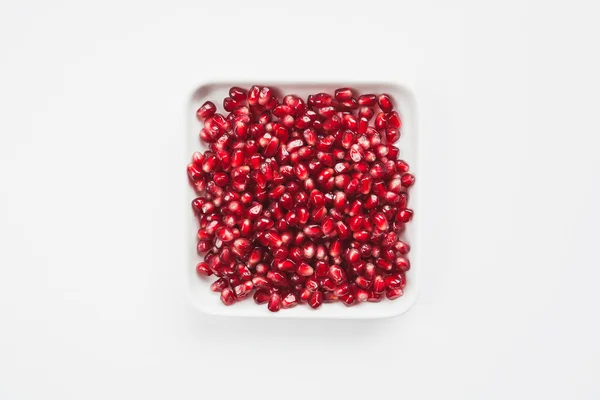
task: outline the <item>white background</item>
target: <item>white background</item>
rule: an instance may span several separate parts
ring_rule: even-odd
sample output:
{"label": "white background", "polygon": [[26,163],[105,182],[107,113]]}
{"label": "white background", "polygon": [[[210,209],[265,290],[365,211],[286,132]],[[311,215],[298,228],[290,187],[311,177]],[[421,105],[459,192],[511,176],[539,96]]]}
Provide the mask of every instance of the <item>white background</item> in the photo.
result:
{"label": "white background", "polygon": [[[598,35],[597,13],[591,1],[389,1],[172,1],[161,3],[146,1],[28,1],[0,2],[0,399],[202,399],[206,398],[309,399],[345,398],[466,399],[600,399],[600,266],[598,251],[600,212]],[[422,239],[421,296],[413,309],[399,318],[375,321],[301,321],[213,318],[191,308],[185,296],[183,229],[190,208],[184,200],[184,101],[198,83],[213,79],[258,80],[392,80],[412,87],[418,100],[423,156],[420,170]]]}

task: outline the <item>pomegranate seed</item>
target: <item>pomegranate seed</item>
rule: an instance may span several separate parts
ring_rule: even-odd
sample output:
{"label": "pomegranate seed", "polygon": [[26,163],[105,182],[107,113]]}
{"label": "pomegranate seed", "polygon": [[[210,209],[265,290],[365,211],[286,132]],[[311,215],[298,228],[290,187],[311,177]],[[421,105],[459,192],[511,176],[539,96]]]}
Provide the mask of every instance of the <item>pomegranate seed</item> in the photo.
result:
{"label": "pomegranate seed", "polygon": [[371,285],[372,282],[364,277],[362,276],[358,276],[357,278],[356,276],[355,282],[357,286],[364,289],[368,289]]}
{"label": "pomegranate seed", "polygon": [[382,231],[386,231],[389,229],[389,225],[387,220],[384,214],[380,212],[378,212],[373,216],[373,220],[377,228]]}
{"label": "pomegranate seed", "polygon": [[247,281],[245,282],[240,284],[234,287],[234,292],[235,296],[237,299],[241,299],[247,296],[252,290],[254,286],[253,285],[252,281]]}
{"label": "pomegranate seed", "polygon": [[210,269],[207,262],[202,262],[197,264],[196,269],[197,274],[201,276],[208,276],[212,275],[212,271]]}
{"label": "pomegranate seed", "polygon": [[402,296],[403,294],[403,289],[390,289],[386,291],[386,296],[389,300],[393,300],[398,298]]}
{"label": "pomegranate seed", "polygon": [[239,102],[245,101],[247,98],[247,91],[244,89],[237,87],[231,87],[229,91],[229,96],[233,99]]}
{"label": "pomegranate seed", "polygon": [[309,290],[305,288],[300,292],[300,301],[307,302],[310,298],[312,296],[312,292]]}
{"label": "pomegranate seed", "polygon": [[357,163],[361,161],[363,159],[364,155],[363,149],[357,144],[353,144],[350,149],[349,153],[352,160],[353,161]]}
{"label": "pomegranate seed", "polygon": [[313,278],[308,278],[305,283],[305,286],[309,291],[314,292],[318,290],[319,288],[319,283]]}
{"label": "pomegranate seed", "polygon": [[413,211],[409,209],[403,209],[398,212],[396,219],[396,221],[405,223],[410,221],[412,219],[413,215]]}
{"label": "pomegranate seed", "polygon": [[[359,118],[363,118],[367,120],[367,122],[373,117],[374,113],[375,113],[373,109],[369,107],[362,107],[358,112],[358,116]],[[365,128],[365,132],[361,132],[363,133],[367,132]]]}
{"label": "pomegranate seed", "polygon": [[338,285],[342,283],[346,280],[346,275],[343,269],[336,265],[333,265],[329,267],[328,276],[334,281],[336,285]]}
{"label": "pomegranate seed", "polygon": [[345,282],[336,287],[333,293],[339,297],[341,297],[347,295],[349,292],[350,294],[350,287],[347,282],[346,284]]}
{"label": "pomegranate seed", "polygon": [[216,237],[223,242],[227,243],[228,242],[232,241],[234,238],[233,231],[229,228],[225,227],[221,227],[216,230]]}
{"label": "pomegranate seed", "polygon": [[408,173],[404,173],[401,178],[401,182],[403,187],[407,188],[413,185],[415,181],[415,177],[412,174]]}
{"label": "pomegranate seed", "polygon": [[330,303],[334,302],[338,300],[338,296],[337,296],[332,292],[325,292],[323,295],[323,302],[326,303]]}
{"label": "pomegranate seed", "polygon": [[198,119],[205,119],[211,117],[215,114],[216,110],[216,108],[215,104],[209,101],[206,101],[197,111],[196,115],[197,115]]}
{"label": "pomegranate seed", "polygon": [[223,107],[226,111],[231,112],[235,109],[241,106],[241,103],[229,97],[226,97],[223,101]]}
{"label": "pomegranate seed", "polygon": [[390,97],[386,94],[380,94],[378,98],[378,102],[379,106],[383,112],[388,112],[392,111],[393,107],[393,105]]}
{"label": "pomegranate seed", "polygon": [[386,115],[387,125],[389,128],[400,129],[402,124],[401,120],[398,113],[394,111],[392,111]]}
{"label": "pomegranate seed", "polygon": [[341,88],[336,90],[335,91],[334,96],[336,100],[341,101],[350,100],[352,97],[352,90],[349,88]]}
{"label": "pomegranate seed", "polygon": [[367,132],[368,126],[368,119],[364,117],[360,117],[358,120],[356,132],[358,134],[364,134]]}
{"label": "pomegranate seed", "polygon": [[367,300],[369,302],[380,302],[382,299],[383,295],[378,293],[375,293],[371,291],[369,292],[369,296]]}
{"label": "pomegranate seed", "polygon": [[349,293],[343,296],[339,296],[339,298],[342,302],[343,304],[347,306],[351,306],[355,304],[357,300],[356,301],[356,297],[351,293]]}
{"label": "pomegranate seed", "polygon": [[[265,238],[272,246],[279,247],[283,244],[281,237],[277,232],[273,231],[267,231],[265,235]],[[270,220],[269,221],[272,223]]]}
{"label": "pomegranate seed", "polygon": [[410,268],[410,263],[408,259],[404,257],[397,257],[394,262],[394,264],[399,270],[404,271],[404,272],[409,270]]}
{"label": "pomegranate seed", "polygon": [[376,275],[373,281],[373,291],[376,293],[383,293],[385,290],[387,285],[385,279],[380,275]]}
{"label": "pomegranate seed", "polygon": [[352,98],[350,99],[339,102],[342,109],[350,110],[354,110],[358,108],[358,104],[356,100]]}
{"label": "pomegranate seed", "polygon": [[301,262],[296,270],[296,273],[300,276],[302,276],[306,277],[311,276],[314,272],[313,268],[311,266],[304,262]]}
{"label": "pomegranate seed", "polygon": [[375,119],[375,127],[378,131],[385,130],[386,126],[387,126],[387,122],[386,118],[385,113],[382,112],[378,114]]}
{"label": "pomegranate seed", "polygon": [[307,237],[312,238],[316,238],[320,236],[321,234],[321,230],[319,226],[317,225],[309,225],[304,228],[304,233]]}
{"label": "pomegranate seed", "polygon": [[328,277],[322,277],[320,280],[320,285],[323,290],[332,292],[331,291],[335,290],[336,286],[336,285],[333,280]]}
{"label": "pomegranate seed", "polygon": [[404,255],[407,254],[410,250],[410,246],[406,243],[402,241],[398,241],[395,243],[395,247],[400,253]]}
{"label": "pomegranate seed", "polygon": [[270,281],[265,278],[266,277],[256,275],[252,279],[253,285],[257,288],[269,288],[272,286],[271,285]]}
{"label": "pomegranate seed", "polygon": [[222,289],[221,293],[220,298],[224,305],[228,306],[233,304],[235,301],[235,297],[234,293],[230,288],[226,287]]}
{"label": "pomegranate seed", "polygon": [[284,308],[290,308],[295,306],[299,303],[299,299],[297,295],[291,292],[285,296],[281,302],[281,306]]}
{"label": "pomegranate seed", "polygon": [[308,301],[309,306],[313,308],[313,309],[317,309],[322,305],[323,301],[323,296],[322,292],[318,291],[311,293],[311,296]]}
{"label": "pomegranate seed", "polygon": [[362,288],[357,288],[356,291],[355,295],[358,302],[363,302],[368,300],[369,296],[369,292]]}
{"label": "pomegranate seed", "polygon": [[261,289],[254,292],[253,298],[256,304],[264,304],[268,302],[271,297],[271,294],[266,290]]}
{"label": "pomegranate seed", "polygon": [[256,86],[252,86],[248,94],[248,103],[250,106],[254,106],[258,105],[259,95],[261,91],[260,87]]}
{"label": "pomegranate seed", "polygon": [[274,285],[279,286],[285,285],[287,281],[286,277],[281,273],[276,271],[269,271],[267,274],[267,279],[269,279]]}
{"label": "pomegranate seed", "polygon": [[361,95],[358,99],[358,104],[362,106],[374,106],[377,102],[377,96],[373,94],[364,94],[366,95]]}
{"label": "pomegranate seed", "polygon": [[380,258],[376,260],[376,264],[381,268],[386,271],[391,271],[392,269],[392,264],[388,261],[381,258]]}
{"label": "pomegranate seed", "polygon": [[220,292],[229,285],[228,281],[224,278],[219,278],[211,284],[210,289],[214,292]]}
{"label": "pomegranate seed", "polygon": [[339,117],[337,115],[333,115],[332,117],[326,120],[323,124],[323,129],[326,131],[334,131],[338,129],[341,125],[341,121]]}
{"label": "pomegranate seed", "polygon": [[269,299],[267,307],[269,311],[273,312],[277,312],[280,310],[281,306],[281,298],[279,294],[277,293],[272,293],[270,299]]}
{"label": "pomegranate seed", "polygon": [[402,279],[400,275],[394,274],[396,275],[390,275],[385,278],[385,285],[387,289],[397,289],[402,287]]}
{"label": "pomegranate seed", "polygon": [[315,95],[314,96],[312,100],[313,100],[311,105],[313,105],[317,107],[326,107],[330,105],[332,101],[332,97],[329,94],[325,93],[319,93]]}

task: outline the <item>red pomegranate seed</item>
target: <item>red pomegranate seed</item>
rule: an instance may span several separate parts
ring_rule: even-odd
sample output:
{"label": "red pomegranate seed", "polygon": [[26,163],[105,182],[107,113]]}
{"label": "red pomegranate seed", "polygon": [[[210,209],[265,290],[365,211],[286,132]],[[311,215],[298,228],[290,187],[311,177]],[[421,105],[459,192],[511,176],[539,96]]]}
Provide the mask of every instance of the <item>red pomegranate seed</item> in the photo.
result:
{"label": "red pomegranate seed", "polygon": [[338,300],[338,296],[337,296],[332,292],[325,292],[323,295],[323,302],[326,303],[330,303],[335,302]]}
{"label": "red pomegranate seed", "polygon": [[377,212],[373,217],[373,221],[378,229],[382,231],[386,231],[389,229],[389,225],[387,220],[384,214],[380,212]]}
{"label": "red pomegranate seed", "polygon": [[247,281],[245,282],[240,284],[234,287],[234,292],[235,296],[237,299],[241,299],[247,296],[252,290],[254,286],[253,285],[252,281]]}
{"label": "red pomegranate seed", "polygon": [[336,115],[333,115],[332,117],[326,120],[323,124],[323,129],[326,131],[333,131],[337,130],[341,126],[341,122],[340,118]]}
{"label": "red pomegranate seed", "polygon": [[267,279],[269,279],[274,285],[279,286],[285,285],[287,281],[286,276],[281,273],[277,271],[269,271],[267,274]]}
{"label": "red pomegranate seed", "polygon": [[266,290],[261,289],[254,292],[253,298],[256,304],[264,304],[268,302],[271,297],[271,294]]}
{"label": "red pomegranate seed", "polygon": [[355,282],[358,287],[365,289],[369,289],[372,283],[372,281],[362,276],[358,276],[357,278],[356,276]]}
{"label": "red pomegranate seed", "polygon": [[386,126],[387,126],[387,122],[386,118],[385,113],[382,112],[378,114],[375,119],[375,128],[379,131],[385,130]]}
{"label": "red pomegranate seed", "polygon": [[340,105],[343,109],[348,110],[354,110],[358,108],[358,104],[356,100],[352,98],[351,99],[340,102]]}
{"label": "red pomegranate seed", "polygon": [[313,104],[310,104],[318,107],[326,107],[330,105],[332,101],[332,97],[329,94],[325,93],[319,93],[313,96]]}
{"label": "red pomegranate seed", "polygon": [[246,100],[247,96],[247,91],[244,89],[237,87],[231,87],[229,91],[229,96],[233,99],[239,102],[244,101]]}
{"label": "red pomegranate seed", "polygon": [[307,237],[312,238],[316,238],[320,236],[321,234],[321,230],[319,226],[317,225],[309,225],[304,228],[304,233]]}
{"label": "red pomegranate seed", "polygon": [[241,106],[241,102],[237,101],[232,98],[228,97],[226,97],[223,101],[223,107],[227,112],[231,112],[235,109]]}
{"label": "red pomegranate seed", "polygon": [[339,297],[346,296],[349,292],[350,294],[350,286],[347,284],[349,283],[344,282],[336,287],[334,291],[334,294]]}
{"label": "red pomegranate seed", "polygon": [[226,287],[222,289],[220,297],[223,304],[227,306],[232,305],[235,301],[235,297],[234,293],[230,288]]}
{"label": "red pomegranate seed", "polygon": [[254,106],[258,105],[259,95],[261,91],[260,87],[256,86],[252,86],[248,94],[248,103],[250,106]]}
{"label": "red pomegranate seed", "polygon": [[410,250],[410,246],[406,243],[402,241],[397,241],[395,244],[395,249],[399,251],[400,253],[404,255],[408,253]]}
{"label": "red pomegranate seed", "polygon": [[234,238],[233,231],[229,228],[225,227],[221,227],[216,230],[216,235],[221,241],[226,243],[232,241]]}
{"label": "red pomegranate seed", "polygon": [[308,301],[309,306],[313,308],[313,309],[317,309],[322,305],[323,301],[323,296],[322,292],[318,291],[315,292],[314,291]]}
{"label": "red pomegranate seed", "polygon": [[393,107],[393,105],[390,97],[386,94],[380,94],[378,98],[378,102],[379,106],[383,112],[388,112],[392,111]]}
{"label": "red pomegranate seed", "polygon": [[410,263],[408,259],[404,257],[397,257],[394,261],[394,265],[400,270],[405,272],[409,270],[410,268]]}
{"label": "red pomegranate seed", "polygon": [[336,100],[341,101],[350,100],[352,97],[352,90],[349,88],[341,88],[336,90],[335,91],[334,96]]}
{"label": "red pomegranate seed", "polygon": [[402,125],[402,123],[398,113],[394,111],[392,111],[386,115],[386,119],[388,128],[400,129]]}
{"label": "red pomegranate seed", "polygon": [[402,296],[403,294],[403,289],[390,289],[386,291],[386,296],[389,300],[393,300],[398,298]]}
{"label": "red pomegranate seed", "polygon": [[382,293],[384,292],[386,288],[386,284],[385,279],[380,275],[376,275],[373,281],[373,291],[376,293]]}
{"label": "red pomegranate seed", "polygon": [[403,209],[398,212],[396,219],[396,221],[405,223],[410,221],[412,219],[413,215],[413,211],[409,209]]}
{"label": "red pomegranate seed", "polygon": [[197,263],[196,270],[197,274],[201,276],[208,276],[212,275],[212,271],[210,269],[207,262],[202,262],[198,264]]}
{"label": "red pomegranate seed", "polygon": [[300,291],[300,296],[299,294],[300,300],[300,301],[305,302],[307,302],[310,298],[312,296],[312,292],[309,290],[305,288],[304,289]]}
{"label": "red pomegranate seed", "polygon": [[353,161],[357,163],[361,161],[364,157],[364,152],[362,148],[357,144],[353,144],[350,149],[349,152],[350,157]]}
{"label": "red pomegranate seed", "polygon": [[210,289],[214,292],[220,292],[229,285],[228,281],[224,278],[219,278],[211,284]]}
{"label": "red pomegranate seed", "polygon": [[328,277],[322,277],[320,280],[320,285],[323,290],[327,291],[331,291],[335,290],[336,286],[336,285],[333,280]]}
{"label": "red pomegranate seed", "polygon": [[361,95],[358,99],[358,104],[362,106],[374,106],[377,102],[377,96],[373,94],[364,94],[366,95]]}
{"label": "red pomegranate seed", "polygon": [[[363,107],[359,109],[358,113],[358,117],[366,119],[367,122],[372,118],[374,114],[374,110],[372,108],[368,107]],[[367,132],[365,128],[364,132],[360,132],[363,133]]]}
{"label": "red pomegranate seed", "polygon": [[356,291],[355,295],[358,302],[363,302],[368,300],[369,296],[369,292],[366,290],[362,288],[357,288]]}
{"label": "red pomegranate seed", "polygon": [[305,286],[309,291],[314,292],[318,290],[319,288],[319,283],[313,278],[308,278],[305,283]]}
{"label": "red pomegranate seed", "polygon": [[304,262],[303,262],[299,264],[297,270],[296,268],[296,272],[299,276],[303,276],[306,277],[311,276],[314,272],[313,268],[311,266]]}
{"label": "red pomegranate seed", "polygon": [[354,294],[352,293],[347,293],[347,294],[343,296],[339,296],[339,298],[342,302],[344,305],[349,306],[356,304],[356,298]]}
{"label": "red pomegranate seed", "polygon": [[346,280],[346,275],[343,269],[336,265],[333,265],[329,267],[328,276],[334,281],[336,285],[338,285],[342,283]]}
{"label": "red pomegranate seed", "polygon": [[413,185],[415,181],[415,177],[411,174],[410,173],[406,173],[402,175],[401,180],[402,186],[407,188]]}
{"label": "red pomegranate seed", "polygon": [[382,300],[383,294],[377,293],[372,292],[374,291],[370,291],[369,294],[369,296],[367,300],[369,302],[379,302]]}
{"label": "red pomegranate seed", "polygon": [[397,289],[402,287],[402,280],[400,276],[398,275],[390,275],[385,278],[385,285],[387,289]]}
{"label": "red pomegranate seed", "polygon": [[343,117],[342,122],[344,127],[353,131],[357,130],[358,123],[357,118],[350,114],[345,114]]}
{"label": "red pomegranate seed", "polygon": [[368,119],[363,117],[360,117],[358,120],[356,132],[358,134],[364,134],[367,132],[368,124]]}
{"label": "red pomegranate seed", "polygon": [[216,107],[215,104],[209,101],[206,101],[197,111],[197,115],[198,119],[205,119],[210,117],[214,115],[216,111]]}
{"label": "red pomegranate seed", "polygon": [[281,306],[281,298],[279,294],[277,293],[272,293],[267,306],[269,311],[273,312],[277,312],[280,310]]}
{"label": "red pomegranate seed", "polygon": [[290,308],[295,306],[299,303],[299,299],[297,295],[291,292],[285,296],[281,302],[281,306],[284,308]]}

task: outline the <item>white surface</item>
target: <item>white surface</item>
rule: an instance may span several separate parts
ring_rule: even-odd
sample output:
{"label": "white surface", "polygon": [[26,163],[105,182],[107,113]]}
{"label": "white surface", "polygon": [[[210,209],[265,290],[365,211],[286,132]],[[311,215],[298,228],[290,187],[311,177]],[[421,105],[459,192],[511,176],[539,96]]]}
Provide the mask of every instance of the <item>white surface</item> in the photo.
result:
{"label": "white surface", "polygon": [[[597,253],[600,196],[598,150],[599,64],[596,39],[600,34],[594,2],[502,1],[430,1],[368,2],[344,2],[230,1],[226,7],[215,2],[46,1],[3,1],[0,5],[0,390],[0,399],[180,399],[221,398],[226,394],[252,399],[365,398],[446,399],[598,399],[600,395],[599,259]],[[304,321],[214,318],[202,314],[189,304],[181,271],[185,258],[184,224],[189,216],[181,186],[184,119],[181,105],[192,82],[226,78],[282,80],[317,77],[335,81],[368,77],[406,83],[418,96],[423,155],[420,173],[422,240],[421,292],[416,305],[400,318],[372,321]]]}
{"label": "white surface", "polygon": [[[406,273],[407,281],[403,296],[393,301],[385,299],[378,303],[362,303],[352,307],[345,306],[340,302],[333,304],[325,304],[318,310],[314,310],[307,306],[296,307],[275,313],[269,312],[266,305],[258,306],[252,301],[237,302],[232,306],[223,306],[218,293],[213,293],[209,288],[210,284],[215,281],[215,276],[199,278],[194,267],[204,258],[196,252],[198,222],[189,206],[192,200],[198,196],[191,185],[187,184],[187,175],[182,175],[182,190],[186,189],[186,202],[181,206],[189,211],[185,226],[186,248],[186,260],[182,267],[182,272],[188,280],[187,286],[190,300],[198,309],[212,315],[282,318],[355,319],[368,319],[392,317],[402,314],[412,307],[418,296],[419,284],[419,248],[418,244],[419,210],[418,183],[411,187],[409,201],[409,208],[415,210],[415,216],[407,226],[400,238],[412,246],[408,257],[411,263],[411,269]],[[350,85],[356,91],[356,95],[370,93],[386,93],[391,96],[403,122],[400,140],[396,143],[400,149],[401,158],[409,164],[413,174],[419,175],[418,129],[416,125],[417,113],[414,96],[409,89],[396,83],[369,83],[350,81],[344,83],[308,82],[261,82],[254,83],[268,85],[278,89],[282,95],[293,94],[305,99],[311,94],[322,92],[333,93],[337,88]],[[227,97],[230,86],[250,88],[253,82],[228,81],[230,82],[208,82],[201,85],[192,86],[193,92],[186,104],[186,118],[185,143],[187,147],[187,156],[180,162],[187,165],[193,152],[209,148],[198,139],[199,130],[204,126],[196,117],[196,110],[207,101],[213,101],[217,106],[218,112],[223,113],[222,99]]]}

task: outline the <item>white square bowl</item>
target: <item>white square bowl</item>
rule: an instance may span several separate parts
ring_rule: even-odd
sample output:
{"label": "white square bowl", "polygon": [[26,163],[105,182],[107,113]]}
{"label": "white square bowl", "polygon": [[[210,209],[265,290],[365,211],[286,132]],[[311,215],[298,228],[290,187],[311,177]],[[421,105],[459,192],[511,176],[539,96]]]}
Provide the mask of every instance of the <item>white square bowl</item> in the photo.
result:
{"label": "white square bowl", "polygon": [[408,257],[411,263],[411,268],[407,273],[407,283],[402,297],[392,301],[385,299],[378,303],[365,302],[348,307],[339,302],[323,304],[320,309],[314,310],[306,305],[301,305],[274,313],[268,311],[266,305],[256,305],[251,298],[226,307],[220,300],[219,293],[212,292],[209,287],[216,277],[199,277],[195,271],[195,265],[203,259],[196,251],[196,240],[198,224],[190,205],[191,201],[197,196],[191,186],[187,185],[187,201],[183,206],[189,211],[186,225],[187,249],[187,261],[185,267],[189,297],[195,307],[208,314],[231,316],[278,318],[370,319],[397,316],[407,311],[415,302],[418,294],[419,282],[418,278],[419,262],[418,236],[419,232],[418,182],[419,153],[415,99],[411,91],[404,86],[388,83],[332,82],[310,83],[276,82],[213,82],[199,85],[192,93],[186,106],[187,124],[187,151],[188,161],[194,151],[205,151],[208,147],[198,139],[203,124],[196,119],[196,110],[208,99],[217,105],[218,112],[225,113],[222,109],[222,100],[227,97],[229,88],[233,86],[248,88],[255,84],[274,87],[284,94],[295,94],[305,99],[310,94],[321,92],[333,93],[337,87],[351,87],[357,94],[376,93],[387,93],[392,96],[395,106],[402,119],[401,137],[397,145],[400,149],[399,157],[408,162],[418,181],[410,190],[409,206],[416,214],[400,237],[412,246]]}

